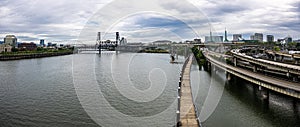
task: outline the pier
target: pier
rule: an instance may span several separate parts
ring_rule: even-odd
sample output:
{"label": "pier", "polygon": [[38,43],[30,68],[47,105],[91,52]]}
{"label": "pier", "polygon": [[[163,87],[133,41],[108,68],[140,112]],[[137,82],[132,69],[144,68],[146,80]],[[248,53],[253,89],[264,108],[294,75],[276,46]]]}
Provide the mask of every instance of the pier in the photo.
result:
{"label": "pier", "polygon": [[190,55],[186,60],[183,66],[179,86],[179,110],[178,114],[179,118],[179,122],[178,122],[177,126],[190,127],[199,127],[201,124],[197,116],[197,110],[195,107],[192,94],[190,79],[190,72],[193,59],[194,55]]}

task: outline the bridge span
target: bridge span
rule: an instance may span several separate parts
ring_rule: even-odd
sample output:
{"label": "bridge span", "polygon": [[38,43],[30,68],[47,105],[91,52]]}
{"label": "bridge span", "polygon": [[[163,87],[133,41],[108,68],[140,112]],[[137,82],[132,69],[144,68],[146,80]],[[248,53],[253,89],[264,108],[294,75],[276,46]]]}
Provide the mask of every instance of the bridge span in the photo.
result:
{"label": "bridge span", "polygon": [[[250,82],[255,84],[259,86],[260,90],[264,89],[267,91],[265,95],[266,97],[270,96],[267,94],[270,93],[266,90],[270,90],[275,91],[279,93],[300,99],[300,84],[296,82],[292,82],[284,80],[279,79],[274,77],[267,76],[259,73],[254,72],[256,71],[251,71],[227,64],[225,62],[221,62],[215,59],[211,56],[209,52],[204,51],[204,55],[211,66],[215,68],[219,68],[226,71],[228,80],[230,79],[231,75],[234,75]],[[268,63],[263,63],[266,64],[270,64]]]}
{"label": "bridge span", "polygon": [[259,59],[254,58],[241,53],[240,54],[238,49],[234,50],[231,50],[231,52],[233,55],[233,57],[237,57],[236,58],[244,60],[251,63],[263,66],[277,70],[295,74],[300,75],[300,66],[294,65],[283,63],[271,61],[267,60]]}

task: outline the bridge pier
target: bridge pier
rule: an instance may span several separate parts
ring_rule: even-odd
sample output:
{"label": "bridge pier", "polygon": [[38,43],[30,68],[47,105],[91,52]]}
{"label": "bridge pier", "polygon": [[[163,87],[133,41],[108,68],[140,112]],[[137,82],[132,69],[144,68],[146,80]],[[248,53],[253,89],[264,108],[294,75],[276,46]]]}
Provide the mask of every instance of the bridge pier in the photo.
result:
{"label": "bridge pier", "polygon": [[267,100],[269,100],[269,90],[261,86],[259,86],[259,90],[258,88],[260,94],[262,98],[262,99]]}
{"label": "bridge pier", "polygon": [[234,64],[234,66],[237,66],[237,58],[235,57],[233,58]]}
{"label": "bridge pier", "polygon": [[208,60],[207,62],[206,60],[205,69],[207,69],[207,71],[210,71],[211,69],[211,64]]}
{"label": "bridge pier", "polygon": [[227,81],[230,81],[231,79],[231,74],[227,72],[224,73],[226,73],[226,77]]}
{"label": "bridge pier", "polygon": [[253,72],[257,72],[257,66],[255,64],[253,67]]}
{"label": "bridge pier", "polygon": [[216,74],[218,70],[216,65],[211,65],[213,74]]}
{"label": "bridge pier", "polygon": [[281,56],[280,59],[281,63],[283,61],[284,57],[285,56]]}
{"label": "bridge pier", "polygon": [[101,53],[101,45],[100,43],[98,47],[99,53],[100,55]]}
{"label": "bridge pier", "polygon": [[295,59],[295,64],[299,64],[299,59]]}
{"label": "bridge pier", "polygon": [[277,57],[278,56],[274,55],[274,61],[277,61]]}
{"label": "bridge pier", "polygon": [[297,75],[293,75],[293,82],[298,82],[298,80],[299,80]]}

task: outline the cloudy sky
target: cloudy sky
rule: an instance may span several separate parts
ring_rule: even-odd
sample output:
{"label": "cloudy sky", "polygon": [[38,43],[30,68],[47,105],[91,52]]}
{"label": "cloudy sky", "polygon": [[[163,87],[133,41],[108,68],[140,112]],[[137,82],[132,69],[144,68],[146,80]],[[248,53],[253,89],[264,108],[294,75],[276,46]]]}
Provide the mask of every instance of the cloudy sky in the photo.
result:
{"label": "cloudy sky", "polygon": [[103,39],[113,39],[114,32],[119,31],[122,36],[126,37],[129,42],[149,42],[157,40],[164,40],[181,41],[189,39],[198,38],[204,39],[204,35],[208,35],[211,27],[214,35],[223,35],[225,26],[229,33],[229,39],[232,39],[232,34],[238,33],[243,34],[244,39],[248,39],[251,34],[258,32],[275,35],[275,38],[282,38],[289,35],[296,39],[300,39],[300,0],[269,0],[267,1],[259,0],[168,0],[164,1],[160,0],[146,0],[137,2],[142,0],[78,0],[74,1],[68,0],[0,0],[0,39],[2,40],[7,34],[15,34],[21,42],[27,42],[31,41],[38,42],[39,39],[46,39],[46,41],[60,41],[83,40],[96,41],[97,31],[102,32]]}

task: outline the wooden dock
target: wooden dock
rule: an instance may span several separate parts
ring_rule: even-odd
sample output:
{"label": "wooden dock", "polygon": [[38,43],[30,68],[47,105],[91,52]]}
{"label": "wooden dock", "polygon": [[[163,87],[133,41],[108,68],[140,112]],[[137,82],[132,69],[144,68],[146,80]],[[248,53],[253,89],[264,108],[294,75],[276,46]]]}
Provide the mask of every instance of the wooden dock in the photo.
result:
{"label": "wooden dock", "polygon": [[181,126],[186,127],[199,127],[200,125],[199,120],[198,122],[197,116],[194,105],[193,100],[191,87],[190,80],[190,71],[192,63],[193,57],[193,55],[191,55],[187,60],[185,63],[185,65],[183,66],[181,82],[180,89],[180,111],[180,122]]}

